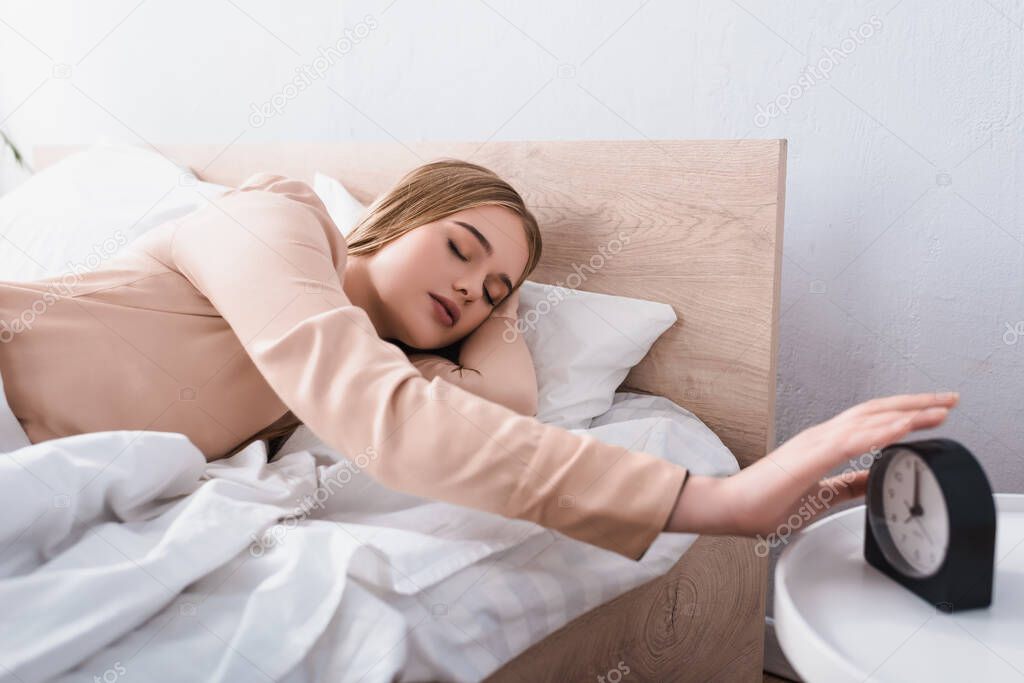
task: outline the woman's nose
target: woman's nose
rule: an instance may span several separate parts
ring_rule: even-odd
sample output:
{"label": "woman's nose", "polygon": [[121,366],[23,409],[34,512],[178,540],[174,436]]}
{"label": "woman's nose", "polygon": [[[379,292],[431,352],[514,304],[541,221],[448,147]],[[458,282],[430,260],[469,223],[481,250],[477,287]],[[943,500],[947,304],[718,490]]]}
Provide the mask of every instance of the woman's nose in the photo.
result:
{"label": "woman's nose", "polygon": [[461,282],[455,284],[455,289],[463,298],[470,299],[479,296],[472,284]]}

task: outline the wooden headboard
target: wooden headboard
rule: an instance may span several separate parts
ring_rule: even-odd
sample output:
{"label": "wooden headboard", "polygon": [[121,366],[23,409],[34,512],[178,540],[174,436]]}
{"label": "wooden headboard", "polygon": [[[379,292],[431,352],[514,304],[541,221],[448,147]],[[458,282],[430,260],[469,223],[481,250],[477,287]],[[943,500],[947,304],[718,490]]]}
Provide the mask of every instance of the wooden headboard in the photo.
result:
{"label": "wooden headboard", "polygon": [[[297,143],[159,146],[155,149],[208,181],[235,186],[257,171],[271,171],[311,181],[316,170],[335,177],[366,203],[413,167],[436,158],[455,157],[482,164],[514,184],[541,222],[544,258],[529,279],[587,290],[666,302],[674,307],[679,321],[657,341],[646,358],[629,374],[622,388],[664,395],[695,413],[713,429],[745,467],[774,447],[774,408],[787,140],[764,140],[563,141],[390,143]],[[82,146],[45,146],[35,149],[36,168],[43,168]]]}

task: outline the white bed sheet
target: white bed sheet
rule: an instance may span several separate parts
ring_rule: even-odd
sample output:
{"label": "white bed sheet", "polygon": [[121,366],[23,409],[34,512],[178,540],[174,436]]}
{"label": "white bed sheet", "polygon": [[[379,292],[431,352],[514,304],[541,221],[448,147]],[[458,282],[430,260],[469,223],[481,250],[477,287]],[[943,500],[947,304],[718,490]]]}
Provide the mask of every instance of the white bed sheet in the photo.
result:
{"label": "white bed sheet", "polygon": [[[1,680],[111,680],[306,681],[479,680],[574,617],[666,571],[697,538],[690,534],[661,534],[639,563],[524,521],[402,494],[385,488],[301,428],[272,463],[267,463],[265,445],[256,442],[232,458],[209,463],[184,435],[162,432],[106,432],[80,435],[27,446],[12,440],[0,443],[0,505],[5,517],[0,529]],[[619,393],[611,410],[580,432],[675,461],[700,474],[725,475],[739,470],[735,459],[707,427],[688,412],[663,398]]]}

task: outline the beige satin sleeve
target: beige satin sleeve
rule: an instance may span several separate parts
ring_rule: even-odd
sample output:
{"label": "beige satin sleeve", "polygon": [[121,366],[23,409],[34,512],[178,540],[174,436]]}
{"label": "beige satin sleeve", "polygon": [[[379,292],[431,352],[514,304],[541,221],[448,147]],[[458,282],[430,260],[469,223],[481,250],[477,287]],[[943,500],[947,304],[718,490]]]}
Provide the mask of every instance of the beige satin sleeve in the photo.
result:
{"label": "beige satin sleeve", "polygon": [[344,270],[344,241],[305,182],[258,173],[237,190],[178,222],[170,249],[175,266],[207,298],[228,323],[263,376],[291,411],[327,444],[353,459],[361,453],[369,474],[393,489],[533,522],[633,559],[640,557],[664,527],[684,483],[686,469],[647,453],[629,450],[538,422],[437,377],[425,379],[398,348],[378,337],[367,314],[345,297],[338,273]]}

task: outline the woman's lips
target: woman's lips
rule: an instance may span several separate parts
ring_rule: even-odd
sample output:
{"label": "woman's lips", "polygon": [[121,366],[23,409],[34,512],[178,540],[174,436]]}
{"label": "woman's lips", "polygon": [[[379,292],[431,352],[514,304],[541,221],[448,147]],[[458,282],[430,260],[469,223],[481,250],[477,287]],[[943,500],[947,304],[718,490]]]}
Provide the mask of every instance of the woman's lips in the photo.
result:
{"label": "woman's lips", "polygon": [[447,327],[453,327],[455,323],[453,318],[445,307],[440,301],[431,294],[430,296],[435,316],[441,323]]}

